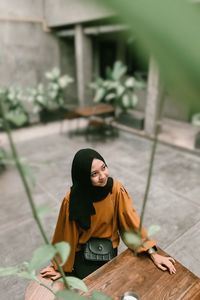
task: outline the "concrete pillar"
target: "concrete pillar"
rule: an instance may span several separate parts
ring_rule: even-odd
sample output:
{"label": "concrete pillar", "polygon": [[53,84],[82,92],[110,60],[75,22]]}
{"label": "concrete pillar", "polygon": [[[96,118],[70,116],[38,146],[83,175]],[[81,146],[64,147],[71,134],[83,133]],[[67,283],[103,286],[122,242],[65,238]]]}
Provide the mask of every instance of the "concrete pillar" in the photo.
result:
{"label": "concrete pillar", "polygon": [[95,40],[94,44],[92,45],[94,45],[93,52],[93,66],[94,64],[93,71],[93,79],[97,78],[98,77],[99,77],[100,72],[100,68],[99,53],[99,41]]}
{"label": "concrete pillar", "polygon": [[78,101],[80,105],[84,105],[90,103],[92,100],[92,91],[88,88],[88,84],[92,81],[92,44],[91,37],[86,36],[83,31],[83,26],[81,25],[76,25],[75,28],[75,47],[76,67],[77,87]]}
{"label": "concrete pillar", "polygon": [[162,93],[162,89],[160,80],[160,76],[158,67],[154,59],[151,56],[149,66],[149,71],[147,89],[147,93],[145,111],[145,132],[150,135],[153,136],[155,135],[156,123],[158,116],[158,112],[160,105]]}

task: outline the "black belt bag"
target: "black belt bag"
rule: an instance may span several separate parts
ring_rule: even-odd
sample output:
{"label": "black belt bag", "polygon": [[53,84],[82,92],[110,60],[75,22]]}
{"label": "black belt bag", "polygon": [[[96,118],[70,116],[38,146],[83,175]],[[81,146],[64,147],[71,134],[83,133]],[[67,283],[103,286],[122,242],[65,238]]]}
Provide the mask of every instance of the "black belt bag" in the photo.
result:
{"label": "black belt bag", "polygon": [[116,256],[113,246],[112,248],[112,244],[111,240],[104,238],[91,238],[84,246],[84,257],[86,260],[93,261],[108,261],[115,257]]}

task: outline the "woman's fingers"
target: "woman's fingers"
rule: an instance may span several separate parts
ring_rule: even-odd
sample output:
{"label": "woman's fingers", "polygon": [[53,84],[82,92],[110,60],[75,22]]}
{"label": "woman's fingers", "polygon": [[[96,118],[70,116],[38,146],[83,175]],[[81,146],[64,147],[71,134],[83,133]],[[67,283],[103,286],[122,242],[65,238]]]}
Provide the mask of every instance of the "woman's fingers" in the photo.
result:
{"label": "woman's fingers", "polygon": [[172,257],[168,257],[168,258],[174,265],[176,263],[174,259]]}
{"label": "woman's fingers", "polygon": [[164,265],[159,264],[157,265],[161,270],[166,271],[167,269],[167,267],[162,266]]}
{"label": "woman's fingers", "polygon": [[51,279],[54,281],[60,278],[61,276],[61,275],[58,271],[57,274],[53,276],[51,276]]}
{"label": "woman's fingers", "polygon": [[40,271],[41,277],[45,278],[49,278],[53,280],[55,280],[61,277],[60,273],[59,272],[55,270],[53,266],[49,266],[45,268]]}
{"label": "woman's fingers", "polygon": [[40,271],[40,275],[41,274],[52,271],[53,270],[54,270],[53,266],[49,266],[45,268]]}
{"label": "woman's fingers", "polygon": [[168,269],[170,274],[175,274],[176,272],[175,265],[174,267],[175,261],[172,257],[166,257],[166,261],[165,261],[164,265],[166,265]]}
{"label": "woman's fingers", "polygon": [[171,257],[167,257],[160,255],[157,253],[153,254],[152,253],[151,257],[154,262],[157,266],[159,268],[164,271],[168,270],[170,274],[174,274],[176,273],[176,269],[174,265],[175,264],[175,260]]}
{"label": "woman's fingers", "polygon": [[44,272],[46,273],[42,273],[41,276],[44,277],[50,277],[55,275],[55,272]]}

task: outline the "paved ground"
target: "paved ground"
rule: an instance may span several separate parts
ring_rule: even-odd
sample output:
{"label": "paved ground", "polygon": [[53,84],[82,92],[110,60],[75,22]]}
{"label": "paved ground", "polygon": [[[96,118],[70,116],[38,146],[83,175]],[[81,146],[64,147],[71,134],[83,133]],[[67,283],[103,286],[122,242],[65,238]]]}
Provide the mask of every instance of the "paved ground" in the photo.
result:
{"label": "paved ground", "polygon": [[[54,211],[42,221],[50,239],[52,234],[61,200],[71,184],[70,177],[70,168],[72,159],[75,152],[82,147],[92,147],[98,150],[105,158],[109,166],[111,175],[122,181],[132,197],[136,208],[140,212],[146,182],[152,141],[139,136],[121,131],[119,137],[114,139],[86,141],[85,137],[80,135],[69,138],[66,129],[60,134],[58,125],[52,125],[45,130],[37,127],[37,135],[34,130],[24,133],[22,139],[18,133],[16,140],[19,153],[24,158],[32,165],[35,184],[33,188],[34,198],[37,205],[48,204]],[[162,248],[197,275],[200,276],[200,260],[199,256],[200,246],[199,234],[200,230],[200,158],[199,154],[181,150],[167,145],[159,144],[157,150],[150,193],[144,222],[146,226],[157,224],[161,226],[161,230],[155,237]],[[0,266],[11,266],[26,260],[29,260],[34,249],[43,243],[35,224],[21,183],[17,171],[10,167],[0,175],[0,197],[1,201],[0,220]],[[8,277],[0,279],[0,300],[19,300],[23,299],[25,288],[28,282],[22,279]]]}

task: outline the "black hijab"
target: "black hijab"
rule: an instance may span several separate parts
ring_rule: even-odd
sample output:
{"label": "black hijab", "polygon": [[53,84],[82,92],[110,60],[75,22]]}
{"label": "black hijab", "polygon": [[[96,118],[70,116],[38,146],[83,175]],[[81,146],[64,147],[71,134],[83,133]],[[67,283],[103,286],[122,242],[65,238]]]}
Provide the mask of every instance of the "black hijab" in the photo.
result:
{"label": "black hijab", "polygon": [[102,161],[106,164],[104,159],[99,153],[92,149],[88,148],[79,150],[75,155],[72,164],[71,174],[72,178],[72,185],[70,194],[69,213],[69,217],[70,221],[77,221],[80,226],[84,229],[89,229],[91,222],[91,215],[94,215],[96,213],[93,204],[93,202],[99,201],[104,199],[108,194],[112,192],[113,180],[111,177],[108,178],[107,183],[104,187],[96,187],[92,185],[91,180],[91,168],[93,159],[98,159]]}

